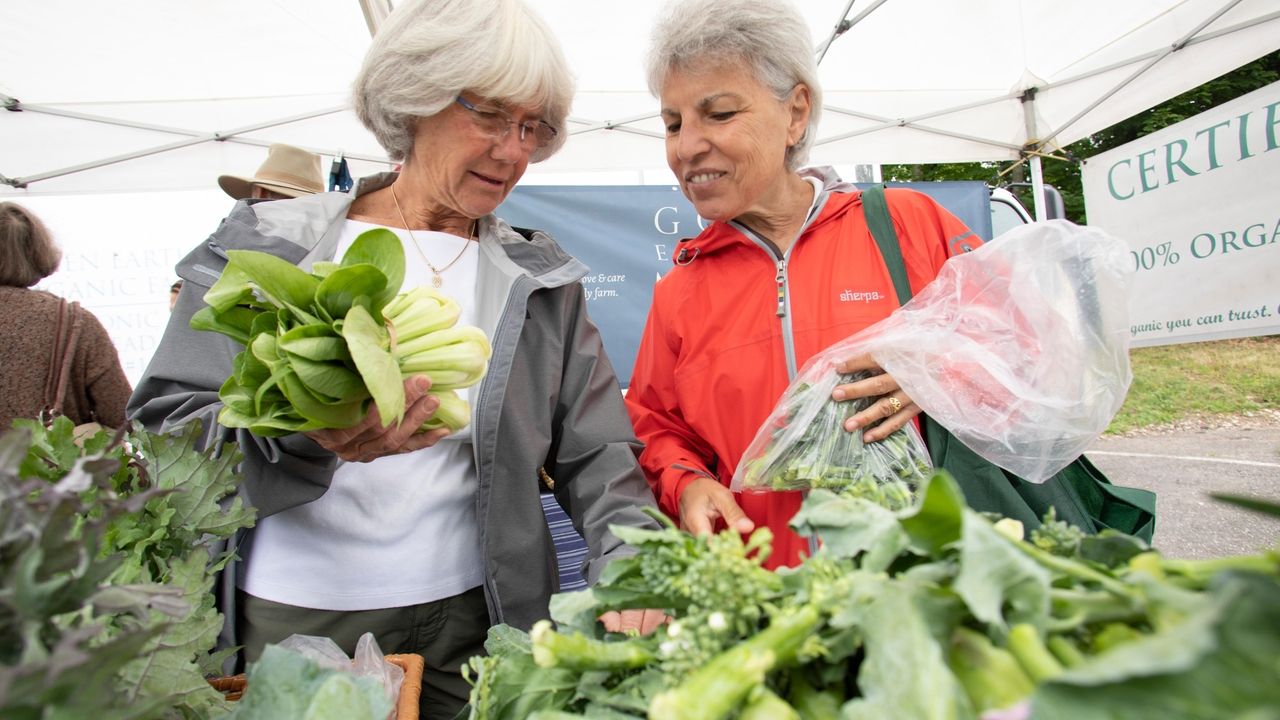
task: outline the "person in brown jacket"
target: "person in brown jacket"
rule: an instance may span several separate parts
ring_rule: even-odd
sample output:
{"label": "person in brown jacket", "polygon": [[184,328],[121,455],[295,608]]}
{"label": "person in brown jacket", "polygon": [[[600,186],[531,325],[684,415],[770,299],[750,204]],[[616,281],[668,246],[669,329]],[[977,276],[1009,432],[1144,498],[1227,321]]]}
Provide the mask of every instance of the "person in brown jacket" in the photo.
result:
{"label": "person in brown jacket", "polygon": [[119,361],[119,356],[105,328],[92,313],[53,294],[31,287],[54,272],[61,261],[61,252],[44,224],[26,208],[11,202],[0,202],[0,433],[10,428],[15,418],[37,418],[48,413],[64,415],[79,425],[95,422],[116,429],[125,423],[125,407],[132,390]]}

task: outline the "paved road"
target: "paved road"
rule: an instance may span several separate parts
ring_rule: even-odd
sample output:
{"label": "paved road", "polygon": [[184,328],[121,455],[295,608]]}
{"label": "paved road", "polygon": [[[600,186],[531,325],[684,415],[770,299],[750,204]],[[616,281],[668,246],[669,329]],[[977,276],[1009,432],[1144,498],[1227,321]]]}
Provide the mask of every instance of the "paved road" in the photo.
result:
{"label": "paved road", "polygon": [[1174,429],[1132,436],[1103,436],[1085,454],[1116,484],[1145,488],[1157,492],[1157,521],[1153,545],[1170,557],[1202,558],[1253,553],[1280,545],[1280,520],[1216,501],[1208,493],[1217,492],[1252,496],[1280,502],[1280,424],[1272,417],[1261,423],[1247,419],[1224,426],[1208,427],[1190,423]]}

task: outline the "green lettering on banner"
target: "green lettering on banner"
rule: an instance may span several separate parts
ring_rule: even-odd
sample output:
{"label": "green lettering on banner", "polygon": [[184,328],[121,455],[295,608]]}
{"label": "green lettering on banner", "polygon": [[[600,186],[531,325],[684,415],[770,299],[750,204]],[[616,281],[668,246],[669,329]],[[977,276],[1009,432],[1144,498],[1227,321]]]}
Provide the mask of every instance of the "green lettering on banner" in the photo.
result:
{"label": "green lettering on banner", "polygon": [[1233,310],[1228,310],[1228,321],[1231,322],[1255,320],[1267,318],[1271,316],[1269,308],[1264,305],[1259,308],[1239,311]]}
{"label": "green lettering on banner", "polygon": [[1131,160],[1125,159],[1114,164],[1108,171],[1108,189],[1110,193],[1115,199],[1123,201],[1134,197],[1135,192],[1131,189],[1128,195],[1121,195],[1116,191],[1115,180],[1115,172],[1118,167],[1123,165],[1127,166],[1131,164]]}
{"label": "green lettering on banner", "polygon": [[[1216,248],[1216,237],[1210,233],[1200,233],[1191,240],[1190,248],[1192,255],[1198,259],[1202,259],[1212,256]],[[1201,253],[1200,248],[1199,242],[1202,238],[1206,239],[1208,243],[1208,251]]]}
{"label": "green lettering on banner", "polygon": [[1267,114],[1267,123],[1266,127],[1267,147],[1268,151],[1277,149],[1280,145],[1277,141],[1277,134],[1276,129],[1280,122],[1280,113],[1277,112],[1277,108],[1280,108],[1280,101],[1266,106]]}
{"label": "green lettering on banner", "polygon": [[[1245,226],[1241,232],[1231,229],[1215,232],[1202,232],[1191,238],[1189,245],[1190,254],[1197,259],[1205,259],[1219,253],[1225,256],[1233,251],[1240,251],[1276,244],[1280,239],[1280,219],[1276,219],[1273,226],[1271,221],[1251,223]],[[1165,264],[1174,264],[1177,260],[1177,252],[1167,249],[1161,254],[1157,248],[1157,254],[1165,255]],[[1139,262],[1139,269],[1151,269],[1154,265],[1154,254],[1151,263],[1146,265]]]}
{"label": "green lettering on banner", "polygon": [[1163,323],[1159,321],[1152,321],[1131,326],[1131,335],[1136,336],[1141,333],[1145,333],[1154,332],[1163,329]]}
{"label": "green lettering on banner", "polygon": [[1221,238],[1222,242],[1223,255],[1227,254],[1229,248],[1238,251],[1242,249],[1236,242],[1237,235],[1234,230],[1223,231]]}
{"label": "green lettering on banner", "polygon": [[[1152,185],[1148,184],[1147,177],[1149,173],[1154,175],[1155,170],[1154,163],[1155,150],[1151,150],[1139,154],[1138,158],[1139,162],[1139,179],[1144,193],[1159,188],[1158,184]],[[1152,164],[1148,165],[1144,160],[1147,156],[1151,156]]]}
{"label": "green lettering on banner", "polygon": [[[1177,139],[1165,145],[1166,153],[1166,161],[1167,183],[1172,184],[1177,181],[1174,175],[1174,166],[1180,167],[1185,174],[1190,177],[1199,174],[1183,163],[1188,147],[1187,140]],[[1174,158],[1174,148],[1177,147],[1179,152],[1177,158]]]}
{"label": "green lettering on banner", "polygon": [[1206,133],[1208,134],[1208,154],[1210,162],[1210,170],[1221,167],[1217,157],[1216,146],[1216,131],[1218,127],[1230,126],[1230,121],[1226,120],[1196,133],[1196,137]]}
{"label": "green lettering on banner", "polygon": [[[1267,244],[1266,227],[1263,223],[1256,223],[1245,228],[1242,234],[1242,242],[1248,247],[1258,247]],[[1257,242],[1250,242],[1251,236],[1250,231],[1258,227]]]}
{"label": "green lettering on banner", "polygon": [[1239,131],[1240,160],[1254,156],[1249,150],[1248,145],[1247,131],[1248,125],[1248,119],[1251,113],[1246,113],[1237,117],[1240,122]]}

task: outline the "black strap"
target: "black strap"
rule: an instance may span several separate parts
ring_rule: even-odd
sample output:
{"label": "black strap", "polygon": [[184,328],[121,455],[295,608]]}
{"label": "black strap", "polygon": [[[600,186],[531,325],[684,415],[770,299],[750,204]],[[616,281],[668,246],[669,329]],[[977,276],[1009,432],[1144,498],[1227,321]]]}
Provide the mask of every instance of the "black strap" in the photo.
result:
{"label": "black strap", "polygon": [[891,277],[901,306],[911,299],[912,294],[899,244],[885,196],[885,185],[877,184],[866,189],[861,194],[864,210],[864,215],[871,233],[879,248]]}

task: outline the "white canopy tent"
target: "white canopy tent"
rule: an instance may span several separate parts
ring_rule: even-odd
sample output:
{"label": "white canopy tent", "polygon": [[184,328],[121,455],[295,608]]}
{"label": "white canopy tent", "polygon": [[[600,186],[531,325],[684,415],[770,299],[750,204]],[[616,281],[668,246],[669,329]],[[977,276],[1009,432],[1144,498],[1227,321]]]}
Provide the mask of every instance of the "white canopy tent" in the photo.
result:
{"label": "white canopy tent", "polygon": [[[0,119],[0,199],[19,199],[46,222],[64,251],[62,266],[40,287],[87,306],[106,324],[131,380],[139,378],[168,320],[166,300],[176,261],[216,226],[232,204],[214,183],[218,174],[253,174],[273,141],[349,158],[356,177],[387,167],[383,152],[346,108],[348,90],[386,0],[5,0],[0,7],[6,52],[0,58]],[[811,161],[841,167],[862,163],[1032,159],[1067,144],[1280,47],[1280,0],[796,0],[811,24],[827,102]],[[523,184],[669,184],[655,102],[645,87],[640,60],[659,1],[532,0],[560,37],[579,83],[564,151],[527,172]]]}
{"label": "white canopy tent", "polygon": [[[348,87],[386,0],[122,0],[110,4],[78,0],[10,0],[0,5],[8,52],[0,60],[0,99],[11,112],[0,113],[0,196],[210,188],[218,173],[251,173],[271,142],[284,142],[351,159],[355,176],[386,166],[384,153],[344,106]],[[1037,158],[1280,47],[1280,4],[1275,0],[856,0],[799,0],[813,32],[827,98],[812,162],[824,164],[945,162]],[[531,181],[552,182],[585,171],[631,171],[662,166],[662,127],[642,77],[641,59],[658,2],[609,3],[592,0],[531,0],[560,36],[579,84],[563,152],[531,170]]]}

